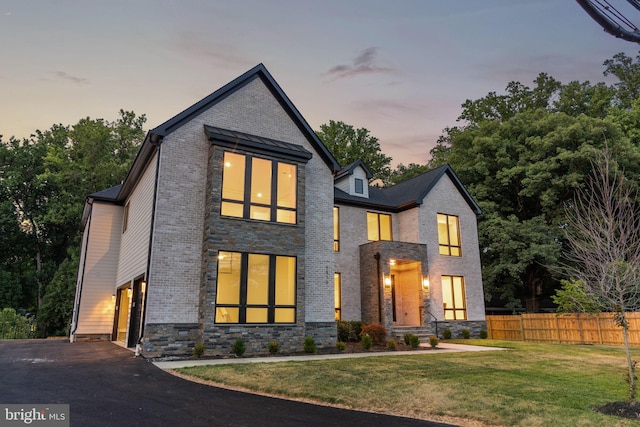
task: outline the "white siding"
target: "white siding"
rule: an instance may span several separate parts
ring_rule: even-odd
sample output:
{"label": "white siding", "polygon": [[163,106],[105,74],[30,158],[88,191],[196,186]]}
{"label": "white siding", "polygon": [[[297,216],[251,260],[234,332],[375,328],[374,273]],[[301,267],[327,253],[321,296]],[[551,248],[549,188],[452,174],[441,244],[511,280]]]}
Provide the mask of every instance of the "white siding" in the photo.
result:
{"label": "white siding", "polygon": [[[442,301],[441,275],[463,276],[465,281],[467,312],[467,320],[485,320],[484,298],[477,230],[477,219],[475,214],[447,175],[444,175],[431,190],[419,208],[420,222],[420,241],[427,244],[427,248],[429,264],[429,276],[431,292],[431,312],[441,321],[444,317],[444,310]],[[461,257],[439,255],[437,220],[437,213],[441,213],[459,216],[462,251]]]}
{"label": "white siding", "polygon": [[117,280],[113,285],[120,286],[131,281],[145,273],[147,264],[153,204],[156,164],[156,156],[154,155],[147,168],[126,202],[129,206],[127,230],[122,235]]}
{"label": "white siding", "polygon": [[84,258],[84,270],[80,269],[83,274],[78,317],[78,327],[75,334],[110,334],[112,331],[114,311],[114,303],[113,298],[119,254],[122,217],[122,207],[98,202],[94,202],[89,225],[85,231],[85,236],[89,231],[87,249]]}

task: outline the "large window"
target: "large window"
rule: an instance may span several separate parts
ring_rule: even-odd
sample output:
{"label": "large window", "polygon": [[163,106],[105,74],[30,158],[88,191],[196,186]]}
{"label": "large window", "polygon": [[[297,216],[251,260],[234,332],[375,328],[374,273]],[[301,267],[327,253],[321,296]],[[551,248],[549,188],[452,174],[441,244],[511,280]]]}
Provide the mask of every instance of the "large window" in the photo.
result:
{"label": "large window", "polygon": [[218,257],[218,267],[215,323],[295,323],[296,303],[296,257],[220,251]]}
{"label": "large window", "polygon": [[333,247],[335,252],[339,251],[340,249],[340,243],[339,220],[339,208],[334,206],[333,211],[333,234],[334,242]]}
{"label": "large window", "polygon": [[461,256],[460,230],[459,217],[445,214],[438,214],[437,217],[438,227],[439,253],[442,255],[457,256]]}
{"label": "large window", "polygon": [[341,273],[334,273],[334,294],[335,316],[335,320],[341,320]]}
{"label": "large window", "polygon": [[375,213],[371,212],[367,212],[368,240],[372,241],[385,240],[391,241],[392,239],[391,215],[387,214]]}
{"label": "large window", "polygon": [[466,320],[466,300],[465,293],[464,278],[460,276],[442,276],[441,280],[445,320]]}
{"label": "large window", "polygon": [[222,193],[221,215],[226,216],[296,224],[296,200],[297,182],[296,165],[234,153],[225,152]]}

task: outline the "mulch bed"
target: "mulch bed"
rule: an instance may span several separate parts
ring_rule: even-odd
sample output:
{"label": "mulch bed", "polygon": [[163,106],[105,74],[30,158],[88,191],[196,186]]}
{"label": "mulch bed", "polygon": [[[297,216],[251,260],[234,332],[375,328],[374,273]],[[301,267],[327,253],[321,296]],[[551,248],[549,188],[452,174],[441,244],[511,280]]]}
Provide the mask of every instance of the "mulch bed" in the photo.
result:
{"label": "mulch bed", "polygon": [[636,420],[640,420],[640,404],[636,402],[631,403],[627,402],[612,402],[595,409],[595,411],[603,414],[608,415],[616,416]]}

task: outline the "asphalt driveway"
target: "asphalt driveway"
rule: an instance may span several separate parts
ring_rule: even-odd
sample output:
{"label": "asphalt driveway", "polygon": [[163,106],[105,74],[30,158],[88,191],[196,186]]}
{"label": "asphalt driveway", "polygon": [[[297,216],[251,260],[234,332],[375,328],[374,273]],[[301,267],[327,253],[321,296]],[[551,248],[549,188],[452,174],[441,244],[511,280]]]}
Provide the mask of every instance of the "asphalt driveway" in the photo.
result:
{"label": "asphalt driveway", "polygon": [[346,410],[243,393],[190,382],[171,375],[143,359],[134,357],[133,353],[108,342],[71,343],[60,340],[12,340],[0,342],[0,404],[69,404],[71,426],[331,426],[447,426],[439,423]]}

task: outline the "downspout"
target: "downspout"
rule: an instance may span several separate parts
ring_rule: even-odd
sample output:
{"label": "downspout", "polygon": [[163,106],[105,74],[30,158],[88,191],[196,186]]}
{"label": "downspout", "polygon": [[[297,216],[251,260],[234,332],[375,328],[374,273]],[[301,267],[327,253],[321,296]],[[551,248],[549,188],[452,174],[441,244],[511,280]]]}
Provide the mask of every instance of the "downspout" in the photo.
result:
{"label": "downspout", "polygon": [[150,283],[149,277],[150,273],[152,251],[155,221],[158,187],[160,166],[161,164],[161,149],[162,137],[158,135],[152,134],[150,136],[150,141],[156,148],[156,165],[153,200],[151,216],[151,220],[148,251],[145,278],[146,282],[143,305],[144,309],[142,315],[140,333],[136,346],[136,356],[140,356],[142,341],[144,337],[144,331],[147,308],[147,296],[149,291]]}
{"label": "downspout", "polygon": [[374,255],[377,265],[377,281],[378,307],[379,323],[382,323],[382,299],[381,294],[382,290],[381,273],[381,269],[380,260],[381,256],[379,252],[376,252]]}
{"label": "downspout", "polygon": [[77,292],[77,297],[74,303],[74,310],[72,318],[73,329],[70,333],[70,342],[75,342],[74,337],[76,330],[77,332],[80,306],[80,302],[82,294],[82,290],[86,271],[86,267],[87,251],[89,241],[91,224],[91,218],[93,202],[93,199],[89,198],[86,203],[90,205],[90,212],[88,220],[87,231],[87,236],[84,247],[82,252],[84,256],[82,268],[82,274],[81,279],[79,283],[79,288]]}

